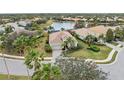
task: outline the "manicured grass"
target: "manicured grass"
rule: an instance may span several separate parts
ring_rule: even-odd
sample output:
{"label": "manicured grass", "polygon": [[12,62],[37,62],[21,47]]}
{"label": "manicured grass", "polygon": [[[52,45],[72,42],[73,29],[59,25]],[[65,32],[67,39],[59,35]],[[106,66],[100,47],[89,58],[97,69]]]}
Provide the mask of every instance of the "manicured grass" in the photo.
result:
{"label": "manicured grass", "polygon": [[77,50],[67,51],[65,54],[65,56],[72,57],[77,57],[84,58],[88,59],[86,58],[90,59],[94,59],[99,60],[106,59],[107,58],[109,53],[110,53],[112,49],[106,46],[103,46],[95,45],[100,48],[100,51],[99,52],[95,52],[86,48],[88,48],[88,45],[82,41],[78,39],[77,38],[78,42],[78,44],[79,42],[81,46],[84,46],[82,48]]}
{"label": "manicured grass", "polygon": [[96,62],[96,64],[108,64],[114,62],[116,58],[118,52],[116,50],[111,60],[106,62]]}
{"label": "manicured grass", "polygon": [[[10,75],[10,80],[27,80],[29,78],[26,76],[22,76]],[[7,75],[5,74],[0,74],[0,80],[8,80]]]}
{"label": "manicured grass", "polygon": [[111,42],[112,45],[117,46],[118,44],[119,43],[112,41],[114,42]]}

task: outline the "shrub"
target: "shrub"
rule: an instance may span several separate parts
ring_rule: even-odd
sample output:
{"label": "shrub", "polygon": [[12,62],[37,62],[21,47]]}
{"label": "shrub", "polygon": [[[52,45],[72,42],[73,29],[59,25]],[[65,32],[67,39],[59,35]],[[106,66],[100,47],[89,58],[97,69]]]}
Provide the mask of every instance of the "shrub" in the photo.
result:
{"label": "shrub", "polygon": [[99,52],[100,50],[101,49],[94,45],[91,46],[87,49],[89,49],[95,52]]}
{"label": "shrub", "polygon": [[45,47],[45,51],[48,52],[52,52],[52,49],[50,45],[48,44],[46,44]]}

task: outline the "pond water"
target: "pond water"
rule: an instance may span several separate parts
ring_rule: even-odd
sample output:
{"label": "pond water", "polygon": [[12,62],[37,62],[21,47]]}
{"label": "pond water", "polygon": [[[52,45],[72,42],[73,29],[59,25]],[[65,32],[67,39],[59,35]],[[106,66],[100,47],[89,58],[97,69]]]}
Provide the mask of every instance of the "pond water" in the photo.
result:
{"label": "pond water", "polygon": [[73,29],[75,24],[75,22],[54,22],[51,26],[53,27],[55,31],[58,31],[62,29],[60,28],[64,28],[66,30]]}

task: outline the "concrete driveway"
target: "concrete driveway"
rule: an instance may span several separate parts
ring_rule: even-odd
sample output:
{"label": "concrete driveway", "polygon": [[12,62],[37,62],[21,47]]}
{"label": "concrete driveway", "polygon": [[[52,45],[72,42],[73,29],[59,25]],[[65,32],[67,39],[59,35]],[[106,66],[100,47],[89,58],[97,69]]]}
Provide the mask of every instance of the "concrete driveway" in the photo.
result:
{"label": "concrete driveway", "polygon": [[50,44],[50,45],[52,48],[52,55],[53,59],[55,59],[61,55],[62,51],[61,44]]}

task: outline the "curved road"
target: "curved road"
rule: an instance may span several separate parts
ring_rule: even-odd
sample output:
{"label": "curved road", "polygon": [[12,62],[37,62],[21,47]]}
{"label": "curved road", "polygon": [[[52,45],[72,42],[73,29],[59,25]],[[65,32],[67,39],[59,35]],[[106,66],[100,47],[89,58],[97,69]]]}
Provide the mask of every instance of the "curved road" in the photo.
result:
{"label": "curved road", "polygon": [[[108,79],[113,80],[123,80],[124,78],[124,48],[122,48],[122,49],[118,54],[116,59],[113,63],[109,64],[101,64],[99,65],[101,69],[102,67],[103,71],[108,72],[109,72]],[[124,46],[124,43],[120,43],[123,44]]]}
{"label": "curved road", "polygon": [[[110,73],[108,77],[108,79],[117,80],[122,79],[120,80],[124,79],[124,48],[122,48],[122,49],[118,54],[116,59],[115,62],[114,62],[111,64],[101,64],[98,66],[104,70],[102,71],[108,72]],[[6,61],[9,69],[10,74],[17,75],[27,75],[26,65],[25,67],[24,62],[23,60],[8,59],[6,57]],[[7,74],[5,66],[3,59],[3,58],[0,57],[0,73]],[[33,70],[30,70],[30,74],[32,74]],[[124,46],[124,43],[120,43],[123,44]]]}

